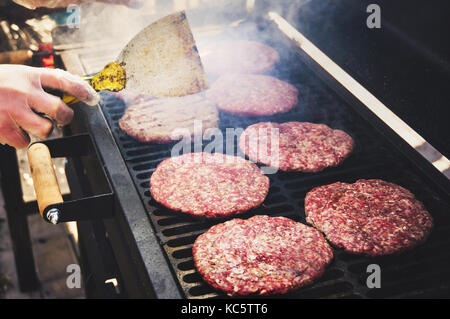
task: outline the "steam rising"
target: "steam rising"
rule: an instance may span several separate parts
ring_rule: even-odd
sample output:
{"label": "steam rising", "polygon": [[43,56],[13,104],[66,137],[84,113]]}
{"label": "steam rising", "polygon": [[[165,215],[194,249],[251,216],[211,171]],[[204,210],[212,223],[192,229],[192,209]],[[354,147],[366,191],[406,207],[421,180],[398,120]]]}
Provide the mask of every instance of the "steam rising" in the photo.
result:
{"label": "steam rising", "polygon": [[76,42],[82,42],[91,41],[95,39],[106,41],[113,41],[122,47],[143,28],[160,18],[176,11],[186,10],[187,15],[195,37],[196,29],[212,30],[216,27],[232,24],[253,14],[266,15],[269,10],[292,14],[298,11],[301,6],[312,0],[286,1],[272,1],[268,6],[267,1],[257,0],[143,0],[143,6],[137,10],[125,6],[100,3],[86,3],[81,5],[81,26],[76,33]]}
{"label": "steam rising", "polygon": [[[296,21],[311,14],[311,5],[304,6],[313,2],[315,7],[324,7],[312,0],[299,0],[295,1],[287,0],[270,1],[264,0],[143,0],[145,4],[139,9],[133,9],[125,6],[100,3],[86,3],[81,6],[81,27],[76,30],[71,39],[67,38],[68,43],[79,42],[93,42],[96,47],[101,47],[101,53],[97,52],[83,57],[87,73],[94,73],[100,71],[105,64],[116,59],[121,50],[137,33],[150,24],[160,18],[176,11],[185,10],[201,57],[216,44],[229,40],[251,40],[262,41],[266,40],[278,50],[275,39],[271,39],[271,33],[258,32],[256,23],[245,23],[245,21],[256,21],[262,17],[267,18],[268,11],[275,11],[287,19]],[[251,39],[256,34],[266,36],[268,39]],[[236,59],[246,59],[246,56],[235,56]]]}

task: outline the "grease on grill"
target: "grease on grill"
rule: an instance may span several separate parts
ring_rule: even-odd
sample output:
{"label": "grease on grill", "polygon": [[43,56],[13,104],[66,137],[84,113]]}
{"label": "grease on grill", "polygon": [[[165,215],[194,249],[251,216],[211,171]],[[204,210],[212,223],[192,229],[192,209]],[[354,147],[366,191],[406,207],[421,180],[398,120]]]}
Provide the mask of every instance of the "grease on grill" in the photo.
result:
{"label": "grease on grill", "polygon": [[116,92],[121,90],[125,88],[126,82],[126,72],[122,66],[115,62],[111,62],[106,65],[98,74],[93,77],[91,81],[91,85],[96,91],[100,91],[107,90]]}

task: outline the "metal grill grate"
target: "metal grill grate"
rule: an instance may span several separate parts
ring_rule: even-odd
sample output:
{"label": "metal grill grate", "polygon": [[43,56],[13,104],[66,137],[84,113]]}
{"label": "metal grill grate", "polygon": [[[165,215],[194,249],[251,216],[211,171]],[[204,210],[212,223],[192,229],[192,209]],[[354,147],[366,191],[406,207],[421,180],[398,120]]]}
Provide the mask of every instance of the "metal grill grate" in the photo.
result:
{"label": "metal grill grate", "polygon": [[[284,216],[305,223],[304,204],[305,194],[314,187],[339,181],[353,182],[361,178],[379,178],[396,183],[409,189],[423,202],[435,219],[435,228],[427,242],[415,250],[398,255],[372,259],[347,254],[340,250],[334,250],[335,257],[325,274],[312,285],[283,296],[291,298],[317,298],[416,297],[431,297],[447,296],[450,290],[450,238],[447,234],[450,230],[450,206],[437,196],[391,145],[328,87],[288,48],[277,47],[281,55],[281,63],[274,75],[295,85],[299,90],[299,104],[297,108],[285,114],[261,118],[242,118],[220,112],[220,128],[235,127],[245,128],[249,125],[263,121],[307,121],[326,124],[333,128],[339,128],[350,134],[355,140],[355,152],[339,167],[327,169],[319,173],[279,173],[269,176],[271,184],[268,196],[262,206],[236,217],[247,218],[255,214],[265,214],[273,216]],[[191,298],[224,297],[202,281],[194,266],[191,249],[196,237],[214,225],[228,219],[204,220],[168,210],[157,203],[151,198],[149,190],[149,179],[158,164],[170,155],[171,145],[144,144],[130,138],[119,129],[118,122],[125,109],[123,102],[109,94],[102,94],[102,109],[143,202],[180,286],[186,297]],[[382,289],[368,289],[366,285],[367,264],[380,264],[382,272]]]}

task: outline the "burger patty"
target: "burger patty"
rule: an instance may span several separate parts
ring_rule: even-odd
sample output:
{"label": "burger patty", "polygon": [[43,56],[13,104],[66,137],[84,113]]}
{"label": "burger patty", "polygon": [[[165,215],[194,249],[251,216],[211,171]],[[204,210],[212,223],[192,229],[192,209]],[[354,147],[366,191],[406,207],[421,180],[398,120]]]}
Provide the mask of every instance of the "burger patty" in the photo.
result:
{"label": "burger patty", "polygon": [[232,73],[257,74],[261,74],[269,71],[273,69],[274,65],[280,61],[279,53],[274,49],[261,43],[253,41],[238,40],[240,41],[230,41],[217,44],[208,48],[201,52],[201,59],[206,72],[207,74],[222,75]]}
{"label": "burger patty", "polygon": [[238,295],[268,295],[285,293],[305,285],[312,283],[314,279],[321,276],[333,257],[333,251],[320,232],[313,228],[284,217],[273,217],[258,215],[246,220],[234,219],[211,227],[208,231],[197,238],[193,247],[193,256],[196,269],[207,283],[231,296]]}
{"label": "burger patty", "polygon": [[191,153],[167,159],[158,165],[150,180],[150,190],[153,197],[156,201],[171,209],[198,216],[211,217],[224,217],[231,214],[241,213],[260,205],[267,195],[269,187],[269,180],[256,165],[242,158],[223,154],[195,153]]}
{"label": "burger patty", "polygon": [[199,94],[181,97],[146,100],[131,106],[127,108],[123,116],[119,121],[120,128],[128,135],[142,142],[167,143],[176,140],[182,139],[183,136],[188,135],[192,137],[194,134],[194,122],[201,123],[202,132],[209,128],[218,127],[218,113],[216,105]]}
{"label": "burger patty", "polygon": [[426,240],[433,226],[433,219],[421,202],[417,200],[409,190],[395,184],[376,179],[366,180],[362,179],[352,184],[338,182],[328,185],[315,188],[306,194],[305,205],[306,220],[324,233],[329,241],[337,247],[344,248],[347,252],[371,256],[386,255],[413,248]]}
{"label": "burger patty", "polygon": [[206,93],[206,97],[216,103],[219,109],[236,115],[245,116],[269,116],[278,113],[283,113],[288,111],[295,107],[298,101],[298,91],[294,86],[286,82],[281,81],[274,77],[263,75],[239,74],[229,74],[221,77],[213,83],[210,89]]}
{"label": "burger patty", "polygon": [[110,94],[122,100],[127,107],[151,100],[155,100],[156,98],[151,96],[134,92],[132,90],[128,89],[123,89],[123,90],[116,92],[107,92]]}
{"label": "burger patty", "polygon": [[[340,130],[335,130],[323,124],[317,124],[305,122],[286,122],[281,124],[270,122],[262,122],[250,126],[241,134],[239,142],[239,147],[251,160],[286,171],[317,172],[331,166],[336,166],[343,162],[350,154],[353,150],[354,144],[352,137]],[[278,129],[279,139],[270,138],[274,136],[272,130]]]}

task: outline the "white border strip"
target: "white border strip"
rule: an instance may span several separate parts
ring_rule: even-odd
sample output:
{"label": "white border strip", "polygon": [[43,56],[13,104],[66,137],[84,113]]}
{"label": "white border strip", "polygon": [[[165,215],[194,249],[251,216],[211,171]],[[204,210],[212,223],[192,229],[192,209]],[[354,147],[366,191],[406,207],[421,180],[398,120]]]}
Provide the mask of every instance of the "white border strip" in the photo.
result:
{"label": "white border strip", "polygon": [[391,111],[379,100],[327,56],[303,35],[276,12],[268,12],[269,18],[274,21],[282,32],[292,40],[306,53],[332,76],[385,123],[390,127],[411,146],[417,150],[420,154],[442,172],[450,168],[450,161],[440,153],[431,145],[401,119]]}

